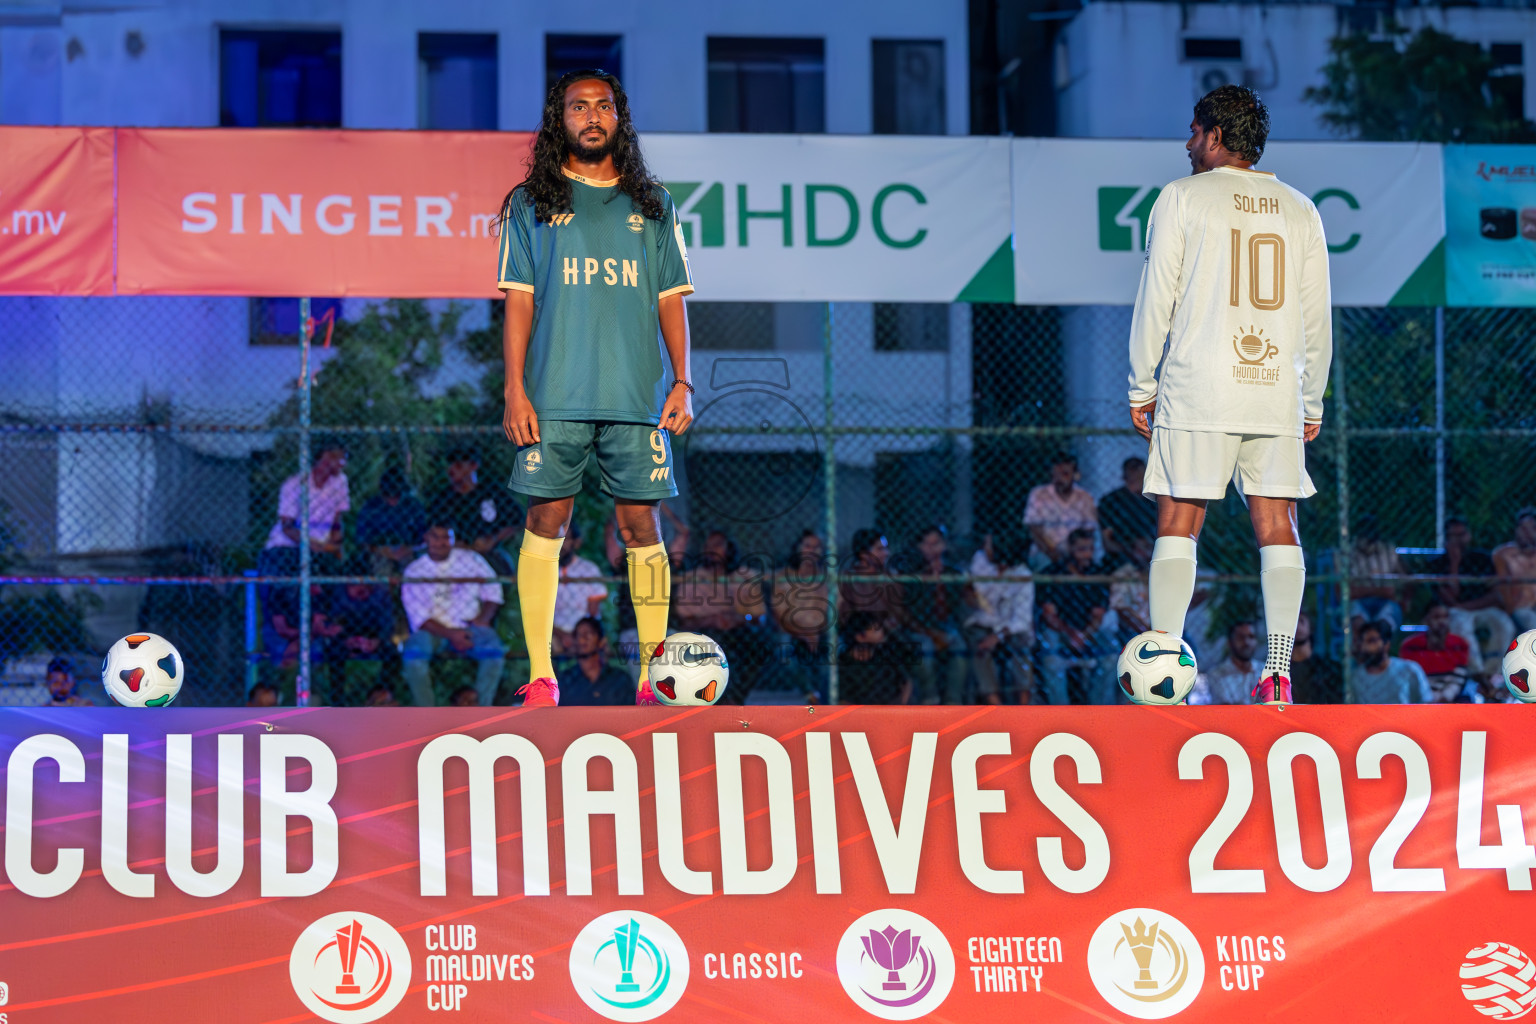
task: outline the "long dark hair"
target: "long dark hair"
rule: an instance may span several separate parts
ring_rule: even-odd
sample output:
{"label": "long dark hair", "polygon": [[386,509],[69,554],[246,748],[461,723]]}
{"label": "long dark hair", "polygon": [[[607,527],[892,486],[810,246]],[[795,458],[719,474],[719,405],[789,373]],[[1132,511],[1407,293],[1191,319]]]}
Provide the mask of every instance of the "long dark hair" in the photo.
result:
{"label": "long dark hair", "polygon": [[565,93],[570,86],[578,81],[597,80],[606,83],[614,94],[617,121],[612,157],[619,176],[617,190],[629,197],[634,207],[649,220],[660,221],[665,217],[660,185],[646,166],[631,117],[626,94],[617,77],[599,69],[583,69],[565,73],[551,87],[546,97],[542,119],[533,147],[525,179],[504,197],[498,221],[503,226],[512,215],[514,194],[519,188],[525,191],[525,201],[534,207],[536,221],[550,222],[553,215],[571,211],[572,183],[562,172],[570,151],[563,119]]}

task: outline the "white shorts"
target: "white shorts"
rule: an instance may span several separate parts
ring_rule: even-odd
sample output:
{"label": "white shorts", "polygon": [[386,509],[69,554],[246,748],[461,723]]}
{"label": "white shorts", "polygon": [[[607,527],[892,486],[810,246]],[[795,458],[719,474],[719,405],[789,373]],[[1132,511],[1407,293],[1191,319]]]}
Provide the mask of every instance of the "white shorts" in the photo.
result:
{"label": "white shorts", "polygon": [[1305,468],[1305,442],[1299,437],[1231,434],[1154,427],[1145,473],[1144,492],[1186,499],[1220,499],[1225,496],[1228,481],[1235,483],[1241,495],[1297,500],[1310,497],[1317,492]]}

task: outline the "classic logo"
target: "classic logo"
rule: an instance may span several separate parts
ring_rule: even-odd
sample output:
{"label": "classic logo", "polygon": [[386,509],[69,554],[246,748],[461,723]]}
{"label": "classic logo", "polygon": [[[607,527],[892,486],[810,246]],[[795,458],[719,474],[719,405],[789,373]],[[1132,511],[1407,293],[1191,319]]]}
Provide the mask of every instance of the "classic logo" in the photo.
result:
{"label": "classic logo", "polygon": [[885,1020],[911,1020],[930,1014],[946,1000],[956,976],[953,952],[946,937],[932,922],[913,912],[894,908],[875,911],[859,918],[845,932],[837,948],[837,972],[843,988],[853,1002],[868,1013]]}
{"label": "classic logo", "polygon": [[370,914],[341,912],[324,916],[306,928],[295,943],[290,958],[290,979],[297,996],[313,1014],[333,1024],[365,1024],[383,1018],[401,1003],[410,985],[412,967],[409,949],[400,934],[386,922]]}
{"label": "classic logo", "polygon": [[569,962],[571,981],[578,995],[593,1011],[613,1021],[636,1022],[653,1020],[674,1007],[681,998],[689,980],[689,959],[687,949],[675,931],[662,920],[640,911],[615,911],[598,917],[581,930],[572,945]]}
{"label": "classic logo", "polygon": [[1491,942],[1469,950],[1460,966],[1461,992],[1477,1012],[1494,1020],[1512,1020],[1527,1016],[1536,1005],[1536,963],[1520,949],[1508,943]]}
{"label": "classic logo", "polygon": [[542,454],[536,446],[527,450],[523,456],[523,462],[524,472],[530,474],[537,472],[541,466],[542,460]]}
{"label": "classic logo", "polygon": [[1166,912],[1145,908],[1132,908],[1111,916],[1096,929],[1088,944],[1087,959],[1090,976],[1099,993],[1116,1010],[1139,1019],[1162,1019],[1177,1014],[1189,1006],[1199,994],[1204,978],[1205,962],[1197,940],[1187,927]]}

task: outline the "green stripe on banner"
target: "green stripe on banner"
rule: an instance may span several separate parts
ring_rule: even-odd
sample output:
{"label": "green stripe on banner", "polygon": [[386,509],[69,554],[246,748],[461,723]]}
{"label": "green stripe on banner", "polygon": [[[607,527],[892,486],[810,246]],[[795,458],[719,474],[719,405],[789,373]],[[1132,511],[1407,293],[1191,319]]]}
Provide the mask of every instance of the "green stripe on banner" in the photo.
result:
{"label": "green stripe on banner", "polygon": [[1015,295],[1014,260],[1012,238],[1010,234],[964,287],[956,297],[955,302],[986,302],[1013,303]]}
{"label": "green stripe on banner", "polygon": [[1446,304],[1446,241],[1442,238],[1389,301],[1388,306],[1439,306]]}

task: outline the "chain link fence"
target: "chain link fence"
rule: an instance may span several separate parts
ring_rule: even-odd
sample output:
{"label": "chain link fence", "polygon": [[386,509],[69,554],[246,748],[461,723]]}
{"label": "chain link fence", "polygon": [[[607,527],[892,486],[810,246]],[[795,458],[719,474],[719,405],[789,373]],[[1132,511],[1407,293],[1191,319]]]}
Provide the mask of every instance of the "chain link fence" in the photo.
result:
{"label": "chain link fence", "polygon": [[[498,303],[313,299],[309,375],[301,371],[301,301],[290,298],[0,298],[7,362],[0,399],[0,704],[47,704],[49,661],[68,658],[87,698],[104,703],[94,668],[113,639],[139,629],[165,634],[183,651],[189,704],[240,704],[252,695],[348,704],[410,699],[400,581],[430,520],[446,519],[497,571],[504,602],[492,625],[505,652],[497,699],[506,703],[528,672],[513,575],[525,500],[504,488],[516,451],[501,435],[501,321]],[[696,425],[673,445],[679,498],[666,506],[662,530],[675,566],[673,626],[717,635],[733,658],[733,699],[913,701],[1114,700],[1113,661],[1123,639],[1144,625],[1152,504],[1134,496],[1144,444],[1128,429],[1121,364],[1131,310],[1123,307],[691,302]],[[1308,448],[1317,496],[1300,506],[1316,671],[1312,699],[1342,699],[1353,671],[1350,621],[1389,620],[1394,645],[1421,627],[1433,597],[1461,605],[1454,624],[1492,659],[1508,628],[1480,576],[1487,558],[1445,557],[1447,539],[1477,554],[1513,538],[1516,509],[1532,502],[1534,315],[1525,309],[1348,309],[1336,311],[1336,357],[1322,437]],[[1245,509],[1235,499],[1212,506],[1200,547],[1201,576],[1187,631],[1207,673],[1240,671],[1230,655],[1262,642],[1257,557]],[[635,666],[633,620],[612,513],[593,465],[578,503],[557,636],[560,668],[582,647],[574,621],[593,612],[616,663]],[[281,525],[285,481],[296,498],[302,451],[311,457],[310,672],[301,672],[300,531]],[[1046,604],[1062,619],[1105,608],[1101,638],[1087,650],[1065,650],[1041,620]],[[472,699],[484,680],[471,657],[433,660],[435,700]],[[1064,506],[1077,502],[1096,520],[1090,559],[1071,567]],[[338,507],[342,477],[347,499],[335,532],[316,516]],[[1063,490],[1036,496],[1057,474]]]}

